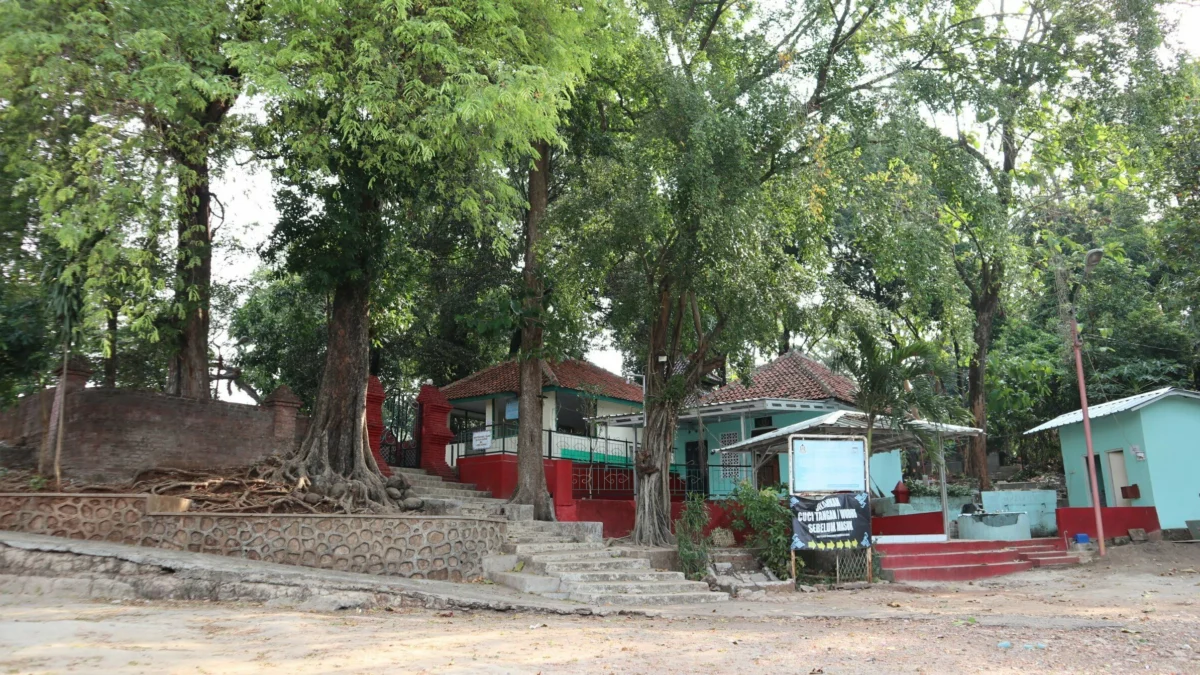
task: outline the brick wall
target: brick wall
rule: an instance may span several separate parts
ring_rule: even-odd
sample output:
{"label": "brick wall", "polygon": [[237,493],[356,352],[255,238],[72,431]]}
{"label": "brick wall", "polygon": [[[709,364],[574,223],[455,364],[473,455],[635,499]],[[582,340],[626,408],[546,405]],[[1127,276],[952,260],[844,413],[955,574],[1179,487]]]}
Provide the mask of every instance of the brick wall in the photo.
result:
{"label": "brick wall", "polygon": [[482,557],[499,552],[506,533],[506,521],[465,517],[354,515],[262,514],[222,514],[175,512],[186,507],[187,500],[141,495],[55,494],[9,494],[0,494],[0,529],[5,530],[221,555],[334,570],[415,578],[460,581],[483,576]]}
{"label": "brick wall", "polygon": [[[158,468],[205,469],[253,464],[271,453],[295,449],[307,428],[307,418],[295,414],[300,402],[282,387],[261,406],[183,398],[154,393],[97,388],[69,391],[67,398],[66,433],[63,444],[62,469],[64,477],[86,481],[115,482],[130,480],[141,471]],[[41,441],[54,391],[49,391],[24,398],[17,407],[0,412],[0,442],[37,451]],[[0,453],[0,462],[20,457],[18,452]]]}

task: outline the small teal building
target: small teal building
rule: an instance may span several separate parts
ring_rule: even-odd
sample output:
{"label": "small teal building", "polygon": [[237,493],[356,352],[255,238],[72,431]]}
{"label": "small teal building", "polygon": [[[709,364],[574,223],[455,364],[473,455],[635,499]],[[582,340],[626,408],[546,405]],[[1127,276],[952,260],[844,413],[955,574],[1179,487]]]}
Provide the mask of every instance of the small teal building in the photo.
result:
{"label": "small teal building", "polygon": [[[1200,393],[1176,388],[1164,388],[1089,407],[1098,489],[1103,506],[1151,506],[1156,509],[1161,527],[1171,529],[1186,527],[1185,521],[1200,519]],[[1077,410],[1060,416],[1024,433],[1031,434],[1058,428],[1069,507],[1091,507],[1091,493],[1081,412]]]}
{"label": "small teal building", "polygon": [[[747,382],[735,381],[701,394],[681,413],[677,429],[671,473],[684,477],[687,491],[707,494],[710,499],[724,499],[743,480],[760,487],[786,484],[788,472],[787,454],[772,455],[755,465],[752,453],[719,453],[718,449],[839,410],[854,410],[855,383],[801,352],[789,351],[771,362],[757,368]],[[871,457],[872,493],[888,495],[901,477],[901,450],[877,453]],[[641,414],[606,418],[604,422],[614,427],[642,425]]]}

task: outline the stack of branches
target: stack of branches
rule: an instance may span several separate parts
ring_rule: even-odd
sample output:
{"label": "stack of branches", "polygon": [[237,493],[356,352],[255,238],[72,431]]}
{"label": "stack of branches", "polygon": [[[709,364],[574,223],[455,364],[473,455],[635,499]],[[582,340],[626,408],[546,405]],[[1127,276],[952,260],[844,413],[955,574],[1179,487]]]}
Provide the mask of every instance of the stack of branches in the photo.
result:
{"label": "stack of branches", "polygon": [[295,486],[268,479],[271,467],[261,465],[211,471],[193,471],[170,469],[146,471],[138,475],[127,489],[132,492],[185,498],[191,500],[188,512],[231,513],[353,513],[362,511],[353,509],[348,503],[312,493],[299,492]]}
{"label": "stack of branches", "polygon": [[[118,493],[149,494],[185,498],[191,500],[188,512],[232,513],[370,513],[363,509],[355,509],[348,500],[337,500],[310,492],[301,492],[294,486],[266,478],[273,468],[269,461],[263,465],[199,471],[173,469],[160,469],[145,471],[137,475],[131,483],[85,483],[63,480],[61,491],[72,493]],[[43,492],[49,489],[50,482],[33,472],[20,470],[2,470],[0,474],[0,492]]]}

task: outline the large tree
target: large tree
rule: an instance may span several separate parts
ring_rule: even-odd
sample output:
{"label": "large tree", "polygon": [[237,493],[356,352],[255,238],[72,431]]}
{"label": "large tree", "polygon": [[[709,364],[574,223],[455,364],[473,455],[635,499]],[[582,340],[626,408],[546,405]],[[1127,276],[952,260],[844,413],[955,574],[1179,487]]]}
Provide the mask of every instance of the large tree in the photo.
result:
{"label": "large tree", "polygon": [[946,7],[936,2],[806,2],[780,7],[763,4],[685,0],[637,4],[645,35],[619,70],[608,75],[609,94],[600,100],[608,138],[578,160],[585,180],[563,207],[582,227],[580,262],[596,269],[611,304],[609,317],[619,342],[642,363],[646,387],[644,442],[636,460],[637,514],[633,537],[638,544],[661,545],[670,542],[668,475],[679,412],[705,375],[730,359],[748,365],[755,345],[774,350],[780,331],[779,318],[798,302],[807,276],[800,263],[826,219],[808,216],[824,210],[824,169],[830,149],[822,130],[841,116],[870,115],[872,94],[899,73],[919,65],[950,46],[951,22],[930,18]]}
{"label": "large tree", "polygon": [[[23,0],[6,4],[3,15],[7,31],[1,56],[7,73],[17,72],[24,91],[37,93],[37,105],[63,112],[45,118],[47,122],[81,117],[90,123],[88,134],[72,141],[71,150],[80,162],[103,163],[103,153],[122,153],[156,167],[166,178],[142,183],[142,201],[163,203],[148,224],[155,230],[174,220],[174,277],[169,285],[174,295],[169,321],[160,323],[155,333],[169,338],[176,349],[167,379],[168,392],[195,398],[209,397],[208,359],[212,260],[212,211],[216,202],[209,185],[238,138],[229,124],[230,112],[242,89],[241,73],[231,60],[232,44],[257,38],[264,0],[224,1],[145,0],[117,3],[90,0],[49,1]],[[125,221],[143,224],[150,210],[130,211],[130,185],[99,185],[93,172],[48,170],[38,180],[43,210],[55,215],[74,210],[70,225],[106,233],[126,226]],[[45,142],[54,132],[45,128],[36,136]],[[83,190],[90,194],[87,203],[72,197]]]}
{"label": "large tree", "polygon": [[291,270],[332,295],[324,369],[307,436],[279,471],[284,479],[353,501],[380,507],[387,502],[380,475],[366,448],[364,411],[372,317],[391,310],[403,297],[415,234],[440,211],[481,224],[493,224],[520,202],[500,169],[510,158],[533,156],[532,141],[556,138],[557,115],[579,70],[580,55],[573,49],[571,8],[552,2],[483,2],[451,0],[412,7],[402,3],[346,0],[319,5],[285,0],[270,6],[280,34],[243,55],[261,86],[274,95],[266,137],[281,161],[280,218],[272,244]]}
{"label": "large tree", "polygon": [[[1099,136],[1076,146],[1059,145],[1056,130],[1071,122],[1080,105],[1117,96],[1117,86],[1154,61],[1162,35],[1155,3],[1096,0],[1035,0],[1010,9],[983,2],[959,9],[959,20],[972,37],[961,48],[936,55],[937,69],[911,74],[909,91],[933,114],[929,119],[936,138],[923,142],[934,158],[929,163],[933,184],[941,201],[939,221],[943,239],[950,252],[974,320],[967,376],[967,402],[977,427],[987,429],[987,363],[1004,300],[1027,279],[1027,253],[1033,242],[1030,212],[1070,177],[1072,158],[1099,151]],[[986,438],[973,438],[967,464],[985,490],[990,486],[986,458]]]}

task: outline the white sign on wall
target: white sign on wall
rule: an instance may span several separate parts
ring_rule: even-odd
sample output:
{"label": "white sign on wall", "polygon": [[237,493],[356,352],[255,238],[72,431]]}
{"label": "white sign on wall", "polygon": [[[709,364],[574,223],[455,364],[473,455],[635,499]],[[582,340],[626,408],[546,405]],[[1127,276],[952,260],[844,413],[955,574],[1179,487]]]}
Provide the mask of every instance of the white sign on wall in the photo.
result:
{"label": "white sign on wall", "polygon": [[816,492],[867,491],[865,440],[860,438],[845,438],[831,439],[794,436],[790,440],[789,467],[790,471],[789,480],[791,493]]}
{"label": "white sign on wall", "polygon": [[472,433],[472,450],[479,451],[485,451],[491,448],[492,440],[492,433],[490,429],[486,430],[476,431]]}
{"label": "white sign on wall", "polygon": [[515,399],[506,402],[505,409],[505,420],[514,420],[518,419],[519,413],[519,401]]}

